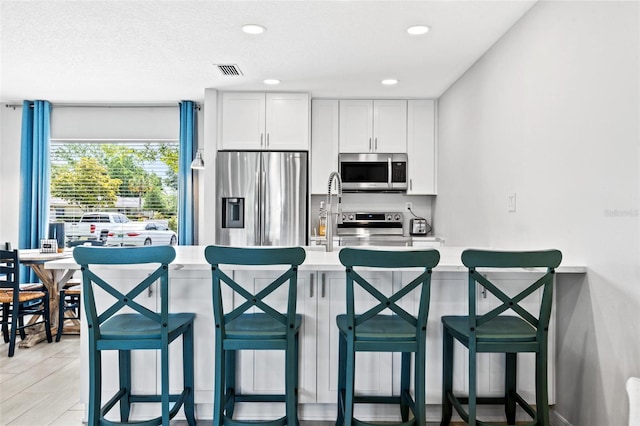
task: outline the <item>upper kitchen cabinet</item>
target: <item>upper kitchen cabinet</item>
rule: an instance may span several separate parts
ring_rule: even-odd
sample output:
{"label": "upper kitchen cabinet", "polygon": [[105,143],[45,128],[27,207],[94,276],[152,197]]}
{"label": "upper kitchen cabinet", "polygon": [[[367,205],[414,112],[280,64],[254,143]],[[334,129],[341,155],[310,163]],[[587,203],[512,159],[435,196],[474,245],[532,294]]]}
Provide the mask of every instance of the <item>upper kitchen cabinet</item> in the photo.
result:
{"label": "upper kitchen cabinet", "polygon": [[409,160],[407,166],[408,184],[407,195],[436,195],[436,150],[435,127],[435,100],[430,100],[408,100],[407,141],[407,151]]}
{"label": "upper kitchen cabinet", "polygon": [[390,153],[407,153],[407,100],[340,100],[339,106],[340,114],[339,144],[341,153],[365,153],[369,152]]}
{"label": "upper kitchen cabinet", "polygon": [[221,136],[220,149],[231,150],[309,150],[309,94],[297,93],[228,92],[223,92],[221,99]]}
{"label": "upper kitchen cabinet", "polygon": [[332,171],[337,171],[339,148],[338,144],[339,122],[339,107],[338,100],[322,99],[313,99],[311,106],[311,152],[310,156],[311,166],[310,175],[311,177],[310,182],[311,194],[326,194],[328,190],[328,177]]}

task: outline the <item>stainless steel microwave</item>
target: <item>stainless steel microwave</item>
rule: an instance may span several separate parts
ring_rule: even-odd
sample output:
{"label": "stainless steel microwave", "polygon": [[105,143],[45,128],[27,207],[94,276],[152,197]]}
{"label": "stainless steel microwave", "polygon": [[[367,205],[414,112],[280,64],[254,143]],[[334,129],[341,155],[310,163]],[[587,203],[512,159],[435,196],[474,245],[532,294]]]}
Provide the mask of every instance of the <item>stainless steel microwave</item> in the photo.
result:
{"label": "stainless steel microwave", "polygon": [[390,191],[397,192],[406,191],[408,186],[407,181],[407,154],[361,153],[363,154],[339,154],[339,169],[342,180],[342,190],[347,191]]}

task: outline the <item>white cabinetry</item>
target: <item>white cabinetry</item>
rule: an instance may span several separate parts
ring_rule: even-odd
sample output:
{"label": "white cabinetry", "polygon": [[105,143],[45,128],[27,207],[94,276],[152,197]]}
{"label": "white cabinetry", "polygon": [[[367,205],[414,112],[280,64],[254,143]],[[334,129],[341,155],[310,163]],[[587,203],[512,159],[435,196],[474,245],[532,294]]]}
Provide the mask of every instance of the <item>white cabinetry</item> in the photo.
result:
{"label": "white cabinetry", "polygon": [[[441,317],[447,315],[468,315],[467,299],[468,283],[466,274],[450,273],[433,273],[431,285],[431,298],[427,331],[427,373],[426,377],[427,397],[427,404],[440,404],[442,400],[442,332]],[[504,394],[504,371],[505,359],[503,354],[493,354],[483,353],[477,355],[478,363],[478,395],[485,397],[498,397]],[[535,359],[533,354],[518,354],[518,374],[517,378],[518,392],[529,402],[535,403]],[[468,350],[454,339],[454,374],[453,389],[458,394],[468,394]],[[486,274],[487,278],[496,283],[502,283],[501,288],[508,289],[507,294],[514,296],[536,280],[531,278],[534,273],[513,273],[501,272],[497,274]],[[496,298],[479,290],[476,296],[478,314],[487,313],[499,304]],[[537,316],[541,294],[539,290],[519,304]],[[555,362],[549,358],[548,367],[549,393],[549,403],[553,404],[555,400]],[[550,357],[555,353],[555,309],[553,307],[549,338],[549,351]],[[414,314],[418,312],[419,295],[415,293],[412,306],[406,306],[407,310]],[[407,285],[418,273],[402,273],[402,283]]]}
{"label": "white cabinetry", "polygon": [[[299,337],[300,352],[299,359],[299,403],[315,402],[315,380],[316,360],[314,355],[315,351],[315,325],[316,299],[309,296],[311,291],[312,273],[299,272],[298,276],[297,297],[297,313],[303,316]],[[238,351],[238,385],[241,392],[246,394],[257,393],[284,393],[285,386],[285,364],[284,351]],[[281,275],[282,271],[234,271],[234,280],[254,294],[263,289]],[[265,299],[268,304],[282,312],[286,312],[288,284],[285,284]],[[247,300],[234,293],[234,307],[239,306]],[[252,415],[247,411],[248,416]]]}
{"label": "white cabinetry", "polygon": [[407,153],[407,100],[340,100],[340,153],[365,153],[369,152],[392,153]]}
{"label": "white cabinetry", "polygon": [[320,99],[313,99],[311,107],[312,116],[311,125],[311,183],[310,181],[311,194],[326,194],[329,174],[333,171],[337,171],[338,167],[338,152],[339,112],[338,100]]}
{"label": "white cabinetry", "polygon": [[435,131],[435,100],[408,100],[407,141],[408,165],[408,186],[407,195],[436,195],[436,154]]}
{"label": "white cabinetry", "polygon": [[[503,354],[486,354],[479,354],[477,363],[479,390],[478,395],[487,396],[501,396],[504,391],[504,373],[505,359]],[[485,274],[488,279],[498,285],[509,297],[513,297],[524,290],[541,277],[543,273],[529,272],[502,272]],[[531,353],[519,353],[517,360],[517,392],[531,403],[535,403],[535,355]],[[553,300],[548,339],[548,379],[549,403],[553,404],[555,400],[555,363],[553,359],[555,352],[555,300]],[[478,291],[477,300],[477,309],[479,314],[485,314],[502,303],[489,292]],[[542,289],[537,290],[518,304],[531,313],[537,318],[542,295]],[[518,315],[513,312],[507,310],[506,315]]]}
{"label": "white cabinetry", "polygon": [[[338,363],[338,330],[335,317],[346,312],[346,281],[344,272],[318,272],[317,347],[317,403],[336,403],[337,399]],[[356,353],[356,364],[355,391],[370,395],[391,395],[393,380],[392,357],[390,353],[369,352],[371,353]],[[362,276],[383,293],[389,295],[392,291],[392,272],[361,272]],[[375,305],[377,301],[356,285],[355,289],[356,311],[361,312]]]}
{"label": "white cabinetry", "polygon": [[309,94],[297,93],[228,92],[223,92],[221,98],[221,126],[220,149],[235,150],[249,149],[254,150],[309,150]]}

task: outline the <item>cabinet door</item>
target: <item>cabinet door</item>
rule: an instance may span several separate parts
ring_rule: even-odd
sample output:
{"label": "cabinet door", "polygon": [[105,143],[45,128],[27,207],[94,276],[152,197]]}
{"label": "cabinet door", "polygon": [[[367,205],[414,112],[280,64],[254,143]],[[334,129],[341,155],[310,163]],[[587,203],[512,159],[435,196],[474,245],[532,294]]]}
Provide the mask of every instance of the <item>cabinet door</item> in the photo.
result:
{"label": "cabinet door", "polygon": [[[336,323],[336,316],[346,312],[346,281],[344,272],[319,272],[318,309],[317,344],[317,402],[335,404],[337,400],[338,362],[338,331]],[[392,389],[392,353],[361,352],[356,354],[356,368],[355,391],[371,395],[391,395]],[[362,276],[385,294],[390,294],[392,290],[392,272],[363,272]],[[362,310],[375,305],[362,289],[356,289],[356,310]]]}
{"label": "cabinet door", "polygon": [[408,166],[408,195],[429,195],[436,194],[436,154],[435,131],[435,100],[408,100],[408,130],[407,149],[409,161]]}
{"label": "cabinet door", "polygon": [[[504,391],[504,373],[505,359],[503,354],[479,354],[477,363],[478,377],[478,394],[485,396],[501,396]],[[536,280],[542,274],[533,272],[503,272],[499,273],[486,273],[487,278],[498,285],[510,298],[524,290]],[[535,356],[531,353],[519,353],[517,361],[517,390],[524,399],[530,402],[535,402]],[[549,403],[553,404],[555,400],[555,302],[554,299],[549,327],[548,348],[548,373]],[[478,291],[478,314],[489,312],[501,303],[490,293]],[[521,301],[520,305],[537,317],[542,293],[542,288]],[[504,315],[518,315],[511,311],[507,311]]]}
{"label": "cabinet door", "polygon": [[339,100],[340,117],[339,134],[339,148],[341,153],[362,153],[373,152],[373,101],[369,100]]}
{"label": "cabinet door", "polygon": [[[132,389],[135,394],[151,394],[156,393],[160,385],[158,371],[159,355],[158,351],[132,351]],[[102,389],[103,405],[119,389],[118,374],[118,351],[102,351]],[[98,274],[117,290],[126,294],[135,285],[148,276],[146,271],[134,271],[130,269],[122,269],[114,268],[108,271],[98,271]],[[83,312],[81,316],[81,334],[82,362],[82,384],[81,388],[82,402],[88,402],[88,374],[83,373],[88,370],[88,332],[86,319]],[[157,299],[158,283],[151,285],[151,291],[142,293],[136,298],[136,302],[154,311],[157,307]],[[115,300],[99,289],[96,293],[96,311],[101,312],[113,304]],[[138,418],[154,414],[152,408],[145,406],[149,404],[140,404],[132,409],[132,418]],[[123,310],[122,313],[131,312],[131,310]]]}
{"label": "cabinet door", "polygon": [[306,94],[292,93],[286,94],[266,93],[266,149],[273,150],[298,150],[309,151],[309,96]]}
{"label": "cabinet door", "polygon": [[243,92],[225,92],[222,94],[221,149],[233,150],[250,149],[254,150],[259,149],[266,149],[265,120],[265,93]]}
{"label": "cabinet door", "polygon": [[[194,324],[195,378],[195,404],[212,404],[214,392],[215,334],[212,303],[211,280],[211,272],[207,270],[184,270],[179,273],[172,274],[169,289],[169,312],[191,312],[197,314]],[[178,393],[182,384],[182,345],[179,340],[170,345],[170,389],[172,393]],[[225,309],[231,309],[233,304],[232,291],[224,285],[223,290],[223,298]],[[178,415],[182,416],[182,412]]]}
{"label": "cabinet door", "polygon": [[312,100],[312,117],[311,126],[312,130],[311,149],[311,194],[327,194],[327,183],[329,175],[332,171],[336,171],[338,167],[338,138],[339,128],[338,123],[339,113],[338,100]]}
{"label": "cabinet door", "polygon": [[407,153],[407,100],[374,100],[373,105],[373,152],[386,153]]}
{"label": "cabinet door", "polygon": [[[443,369],[442,350],[442,342],[443,336],[442,332],[441,317],[447,315],[467,315],[467,301],[466,294],[467,284],[466,275],[458,273],[441,273],[433,272],[431,286],[431,296],[427,326],[426,377],[426,404],[442,404],[442,373]],[[454,378],[453,387],[455,392],[461,394],[467,393],[468,385],[466,378],[468,359],[466,348],[454,342]],[[419,306],[419,294],[415,290],[410,298],[406,300],[412,305],[402,305],[408,312],[417,315]],[[406,285],[419,274],[406,272],[401,274],[401,284]]]}
{"label": "cabinet door", "polygon": [[[299,361],[299,403],[315,402],[315,313],[316,299],[310,297],[311,274],[299,272],[298,277],[297,312],[303,316],[299,339],[300,348]],[[239,351],[238,358],[238,371],[237,382],[242,393],[284,393],[285,376],[284,371],[284,351]],[[234,271],[234,277],[237,282],[249,288],[251,292],[257,292],[264,288],[280,275],[280,271]],[[269,296],[265,301],[282,312],[286,311],[287,297],[287,287],[282,287]],[[263,416],[282,415],[283,404],[273,404],[273,407],[265,407]],[[240,306],[246,300],[236,294],[234,298],[234,306]],[[238,410],[238,415],[243,416],[255,416],[255,412]]]}

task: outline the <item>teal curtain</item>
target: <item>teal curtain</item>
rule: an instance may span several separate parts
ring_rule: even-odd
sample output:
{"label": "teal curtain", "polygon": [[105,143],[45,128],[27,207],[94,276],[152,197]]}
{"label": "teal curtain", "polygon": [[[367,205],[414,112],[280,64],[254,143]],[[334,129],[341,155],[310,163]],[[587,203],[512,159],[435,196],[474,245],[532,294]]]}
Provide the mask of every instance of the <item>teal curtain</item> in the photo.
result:
{"label": "teal curtain", "polygon": [[[23,108],[21,145],[20,168],[21,184],[20,188],[19,237],[18,245],[20,249],[32,249],[39,248],[40,240],[47,237],[49,217],[50,153],[50,122],[51,104],[47,101],[36,100],[38,101],[23,101]],[[21,271],[21,282],[37,282],[37,278],[30,268],[26,268]]]}
{"label": "teal curtain", "polygon": [[196,104],[192,101],[184,101],[180,103],[180,125],[178,185],[178,241],[179,245],[194,245],[194,197],[193,190],[194,186],[193,177],[193,172],[190,166],[195,154]]}

